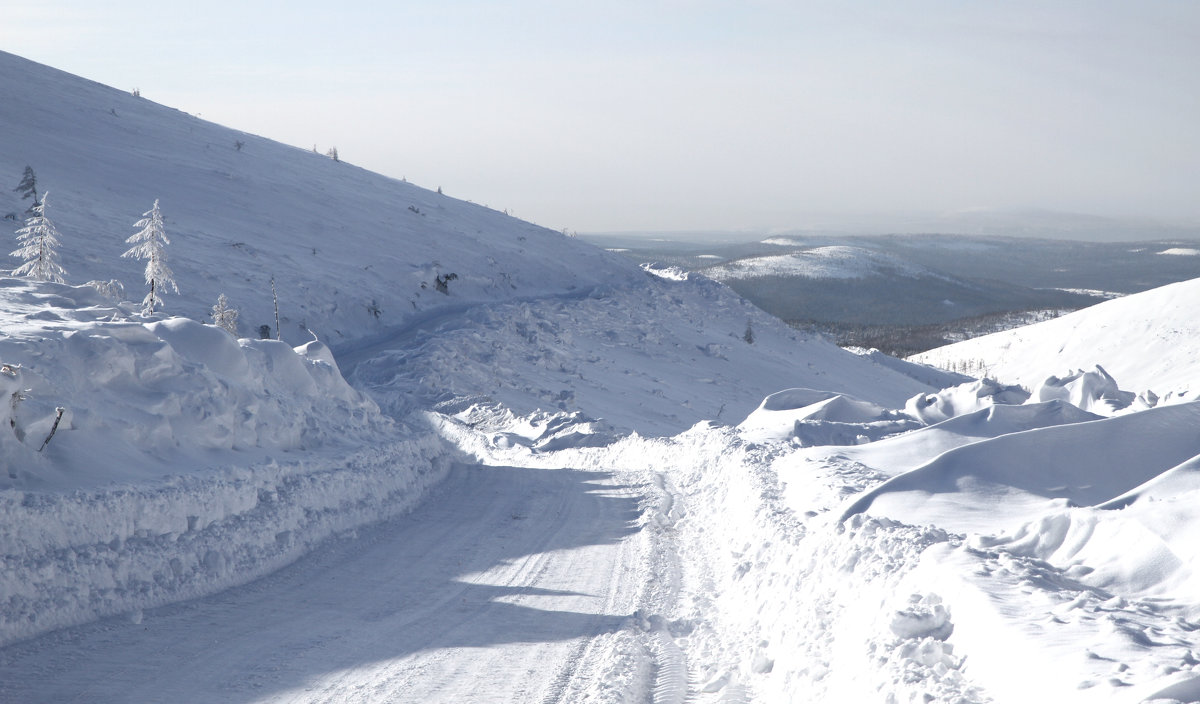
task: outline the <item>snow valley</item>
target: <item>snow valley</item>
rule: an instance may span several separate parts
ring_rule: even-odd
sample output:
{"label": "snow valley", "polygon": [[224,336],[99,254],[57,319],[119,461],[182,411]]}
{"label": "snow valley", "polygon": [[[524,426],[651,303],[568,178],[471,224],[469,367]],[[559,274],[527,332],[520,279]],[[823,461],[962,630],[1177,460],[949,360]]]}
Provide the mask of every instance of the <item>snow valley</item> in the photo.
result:
{"label": "snow valley", "polygon": [[[7,54],[0,54],[0,176],[32,169],[56,230],[63,281],[0,278],[0,378],[5,394],[0,445],[0,701],[26,702],[496,702],[819,702],[1200,701],[1199,406],[1195,281],[1131,295],[1004,336],[931,351],[925,359],[955,369],[974,359],[998,378],[979,378],[874,353],[855,354],[788,327],[709,278],[652,268],[487,208],[214,124]],[[174,288],[146,307],[145,262],[121,257],[129,237],[152,223],[160,211]],[[14,233],[32,217],[20,189],[0,194]]]}

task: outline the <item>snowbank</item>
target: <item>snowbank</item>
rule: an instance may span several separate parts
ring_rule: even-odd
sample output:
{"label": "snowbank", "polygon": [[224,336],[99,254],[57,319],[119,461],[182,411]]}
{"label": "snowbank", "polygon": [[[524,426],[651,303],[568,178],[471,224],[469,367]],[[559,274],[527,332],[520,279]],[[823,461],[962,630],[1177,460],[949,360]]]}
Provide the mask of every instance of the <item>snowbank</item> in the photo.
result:
{"label": "snowbank", "polygon": [[843,518],[862,512],[920,522],[931,522],[949,530],[990,534],[1012,528],[1051,509],[1072,506],[1095,506],[1111,500],[1200,453],[1200,403],[1188,403],[1090,422],[1044,428],[1002,436],[949,451],[924,465],[895,477],[856,498],[843,512]]}
{"label": "snowbank", "polygon": [[144,320],[89,288],[0,279],[0,303],[6,335],[0,338],[0,461],[6,469],[0,480],[0,644],[60,627],[218,591],[277,569],[333,535],[410,509],[448,467],[450,451],[427,429],[400,426],[342,378],[327,348],[317,342],[295,349],[277,340],[237,340],[221,329],[184,318]]}
{"label": "snowbank", "polygon": [[909,471],[950,450],[985,440],[1024,431],[1096,420],[1102,418],[1061,401],[1020,405],[995,405],[953,417],[942,422],[907,433],[862,446],[830,450],[829,454],[855,462],[888,476],[894,476]]}
{"label": "snowbank", "polygon": [[742,437],[751,442],[793,441],[803,446],[822,445],[853,445],[919,427],[920,423],[903,413],[887,409],[877,404],[857,399],[847,395],[809,389],[788,389],[769,396],[738,427]]}
{"label": "snowbank", "polygon": [[121,613],[126,613],[208,594],[257,578],[290,563],[333,535],[401,514],[412,508],[447,471],[452,457],[437,437],[429,433],[343,455],[287,457],[251,465],[208,467],[204,473],[183,473],[184,467],[170,466],[180,474],[151,483],[119,484],[68,493],[33,492],[10,489],[0,491],[0,562],[0,645],[47,631]]}
{"label": "snowbank", "polygon": [[[321,346],[294,349],[274,340],[235,339],[222,329],[183,318],[144,320],[102,298],[94,289],[5,279],[0,289],[7,336],[0,338],[0,361],[7,365],[6,383],[20,393],[6,396],[12,438],[5,436],[2,461],[9,470],[0,479],[0,489],[61,490],[98,486],[117,481],[143,481],[212,464],[234,462],[239,453],[254,462],[265,454],[348,444],[392,431],[392,424],[371,399],[348,386]],[[60,408],[64,409],[51,442],[46,441]]]}

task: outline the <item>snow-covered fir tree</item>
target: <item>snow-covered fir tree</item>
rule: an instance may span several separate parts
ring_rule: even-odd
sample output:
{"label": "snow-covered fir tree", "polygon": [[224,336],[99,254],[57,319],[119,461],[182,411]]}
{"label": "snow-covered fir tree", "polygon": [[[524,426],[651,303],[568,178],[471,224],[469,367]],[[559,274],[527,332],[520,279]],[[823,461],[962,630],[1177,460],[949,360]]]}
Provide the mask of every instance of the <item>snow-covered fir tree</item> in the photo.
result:
{"label": "snow-covered fir tree", "polygon": [[238,311],[230,308],[228,300],[225,294],[221,293],[218,298],[217,302],[212,309],[212,318],[215,325],[225,330],[237,338],[237,325]]}
{"label": "snow-covered fir tree", "polygon": [[142,302],[144,314],[149,315],[162,303],[162,297],[168,288],[177,293],[179,292],[171,271],[167,264],[165,248],[170,242],[166,235],[158,200],[156,199],[151,210],[143,214],[143,218],[134,224],[141,230],[129,238],[125,242],[135,245],[120,256],[127,258],[145,259],[147,263],[144,270],[145,282],[150,285],[150,290]]}
{"label": "snow-covered fir tree", "polygon": [[33,215],[26,220],[26,226],[17,230],[16,235],[19,247],[9,255],[21,258],[24,263],[12,271],[12,276],[24,276],[38,280],[65,283],[66,270],[58,263],[57,249],[60,245],[59,235],[53,223],[45,214],[48,192],[32,208]]}
{"label": "snow-covered fir tree", "polygon": [[34,209],[40,202],[37,191],[37,187],[36,176],[31,166],[26,165],[22,179],[14,191],[21,194],[21,200],[32,198],[32,203],[26,211],[28,213],[32,213]]}

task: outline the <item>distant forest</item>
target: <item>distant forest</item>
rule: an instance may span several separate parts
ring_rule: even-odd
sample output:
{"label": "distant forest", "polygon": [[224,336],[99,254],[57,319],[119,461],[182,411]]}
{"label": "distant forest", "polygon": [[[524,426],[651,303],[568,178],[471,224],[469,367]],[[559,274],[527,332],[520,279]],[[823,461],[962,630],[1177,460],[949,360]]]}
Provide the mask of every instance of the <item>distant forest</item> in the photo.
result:
{"label": "distant forest", "polygon": [[1071,309],[1057,309],[993,313],[939,323],[922,325],[864,325],[796,320],[784,321],[797,329],[823,334],[836,344],[845,347],[875,348],[888,355],[902,358],[952,343],[1050,319],[1069,313]]}

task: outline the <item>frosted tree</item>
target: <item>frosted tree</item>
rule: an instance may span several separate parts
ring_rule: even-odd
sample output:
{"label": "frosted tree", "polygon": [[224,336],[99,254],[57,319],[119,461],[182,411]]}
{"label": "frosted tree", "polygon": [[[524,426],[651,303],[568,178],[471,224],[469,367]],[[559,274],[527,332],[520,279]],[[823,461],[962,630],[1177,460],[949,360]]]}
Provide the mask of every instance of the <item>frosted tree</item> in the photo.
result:
{"label": "frosted tree", "polygon": [[225,294],[221,293],[218,298],[217,302],[212,309],[212,318],[215,325],[225,330],[237,338],[237,325],[238,311],[230,308],[229,303]]}
{"label": "frosted tree", "polygon": [[14,191],[21,194],[21,200],[32,198],[32,203],[26,211],[28,213],[32,213],[34,209],[40,202],[37,191],[37,187],[36,176],[32,167],[27,165],[25,168],[22,179]]}
{"label": "frosted tree", "polygon": [[9,255],[21,258],[24,263],[12,271],[12,276],[24,276],[38,280],[65,283],[66,270],[58,263],[57,249],[60,245],[59,236],[53,223],[45,214],[45,210],[48,192],[32,208],[33,215],[26,220],[26,226],[16,231],[17,242],[21,245]]}
{"label": "frosted tree", "polygon": [[151,210],[143,214],[143,218],[133,225],[141,230],[126,240],[132,247],[121,255],[124,258],[132,258],[146,260],[144,274],[146,283],[151,287],[143,302],[143,314],[150,315],[162,302],[162,297],[168,288],[178,293],[178,289],[167,263],[165,248],[170,242],[166,235],[158,200],[156,199]]}

